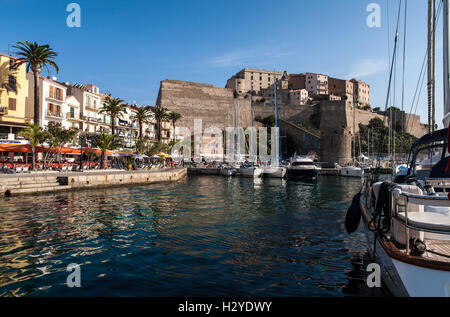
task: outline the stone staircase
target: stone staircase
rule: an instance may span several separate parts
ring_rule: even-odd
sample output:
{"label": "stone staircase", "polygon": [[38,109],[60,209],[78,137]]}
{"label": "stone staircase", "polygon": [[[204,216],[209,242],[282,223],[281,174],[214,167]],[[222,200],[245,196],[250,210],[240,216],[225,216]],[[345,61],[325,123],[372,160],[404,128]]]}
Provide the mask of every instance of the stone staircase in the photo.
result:
{"label": "stone staircase", "polygon": [[22,194],[36,193],[56,191],[62,190],[70,188],[70,186],[61,186],[56,176],[42,176],[16,177],[12,176],[4,177],[0,176],[0,195],[3,196]]}

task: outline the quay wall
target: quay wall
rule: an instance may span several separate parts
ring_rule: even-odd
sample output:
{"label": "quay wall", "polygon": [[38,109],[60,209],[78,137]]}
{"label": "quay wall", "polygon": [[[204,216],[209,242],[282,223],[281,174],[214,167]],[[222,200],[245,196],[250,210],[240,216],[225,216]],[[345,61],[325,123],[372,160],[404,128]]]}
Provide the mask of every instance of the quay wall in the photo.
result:
{"label": "quay wall", "polygon": [[184,178],[187,174],[187,168],[176,168],[157,171],[137,171],[129,172],[125,171],[121,172],[78,172],[51,174],[41,175],[37,174],[21,175],[9,175],[0,177],[0,197],[7,196],[14,196],[20,194],[31,194],[47,192],[56,192],[66,190],[112,187],[113,186],[124,186],[138,184],[147,184],[178,181]]}
{"label": "quay wall", "polygon": [[299,155],[306,155],[311,152],[315,152],[316,154],[320,155],[320,136],[312,133],[303,128],[282,119],[280,119],[280,132],[281,136],[287,136],[291,147],[295,148],[295,152]]}

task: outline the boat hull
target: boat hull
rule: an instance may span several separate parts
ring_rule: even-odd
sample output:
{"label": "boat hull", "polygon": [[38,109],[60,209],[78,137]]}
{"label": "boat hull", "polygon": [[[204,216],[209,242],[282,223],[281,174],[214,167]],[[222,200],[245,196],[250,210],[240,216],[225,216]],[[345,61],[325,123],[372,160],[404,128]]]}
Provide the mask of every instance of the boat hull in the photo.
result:
{"label": "boat hull", "polygon": [[364,170],[360,169],[346,168],[345,167],[339,169],[339,175],[343,177],[351,177],[362,178],[364,174]]}
{"label": "boat hull", "polygon": [[243,177],[252,178],[256,178],[260,177],[262,173],[262,169],[261,168],[253,167],[255,168],[250,167],[252,168],[240,168],[240,175]]}
{"label": "boat hull", "polygon": [[393,296],[402,297],[410,296],[415,297],[450,297],[450,271],[438,270],[412,264],[392,257],[389,253],[385,244],[380,242],[380,237],[375,237],[375,233],[369,229],[370,216],[362,200],[360,204],[361,208],[364,227],[364,231],[368,244],[368,250],[372,259],[380,265],[382,281],[389,291]]}
{"label": "boat hull", "polygon": [[306,169],[290,168],[289,170],[288,168],[287,174],[288,178],[296,179],[307,178],[308,178],[312,179],[317,178],[318,174],[319,174],[317,169]]}
{"label": "boat hull", "polygon": [[236,172],[232,169],[228,168],[224,168],[222,169],[221,170],[221,175],[226,176],[233,176],[235,173]]}
{"label": "boat hull", "polygon": [[263,173],[263,177],[276,178],[284,178],[287,172],[287,170],[286,168],[278,167],[267,167],[269,168],[264,168]]}

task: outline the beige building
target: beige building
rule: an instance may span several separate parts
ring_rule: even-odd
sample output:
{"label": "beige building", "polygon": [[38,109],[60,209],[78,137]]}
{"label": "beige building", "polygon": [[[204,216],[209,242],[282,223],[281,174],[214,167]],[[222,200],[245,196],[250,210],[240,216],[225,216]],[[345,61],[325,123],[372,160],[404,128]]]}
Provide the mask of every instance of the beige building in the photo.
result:
{"label": "beige building", "polygon": [[348,100],[350,105],[353,105],[354,95],[354,85],[352,81],[346,80],[330,77],[329,76],[328,82],[328,86],[329,94],[332,95],[341,97],[347,100]]}
{"label": "beige building", "polygon": [[305,89],[299,89],[295,90],[290,90],[289,95],[290,104],[297,105],[306,105],[308,101],[309,97],[308,91]]}
{"label": "beige building", "polygon": [[354,97],[354,101],[358,102],[360,106],[364,107],[365,106],[370,106],[370,86],[367,84],[357,79],[351,79],[352,84],[353,83],[354,87],[354,91],[353,95]]}
{"label": "beige building", "polygon": [[328,85],[328,76],[326,75],[315,73],[306,73],[305,76],[305,89],[308,91],[309,95],[325,95],[329,94]]}
{"label": "beige building", "polygon": [[65,120],[63,120],[63,127],[67,129],[71,128],[80,129],[81,129],[82,118],[81,117],[81,105],[79,101],[73,96],[71,95],[67,95],[66,100],[66,101],[63,105],[63,115],[65,116]]}
{"label": "beige building", "polygon": [[8,55],[0,54],[0,138],[11,138],[27,125],[25,124],[33,118],[26,119],[26,100],[33,100],[33,95],[29,95],[29,90],[26,69],[26,65],[24,64],[19,67],[14,66],[15,58]]}
{"label": "beige building", "polygon": [[274,71],[266,70],[245,68],[229,79],[228,80],[225,88],[231,89],[239,94],[243,94],[247,93],[251,91],[253,85],[253,90],[259,95],[262,89],[266,89],[273,85],[276,77],[277,80],[282,78],[282,73]]}
{"label": "beige building", "polygon": [[[67,87],[63,84],[57,81],[57,77],[43,76],[39,76],[38,85],[40,102],[40,126],[43,128],[47,126],[51,122],[63,124],[65,117],[63,110],[67,95]],[[31,119],[34,115],[34,98],[28,98],[26,105],[26,117]],[[29,92],[30,97],[34,94],[34,75],[29,72],[27,73]]]}
{"label": "beige building", "polygon": [[103,122],[101,114],[98,113],[102,107],[102,96],[99,92],[99,87],[91,85],[85,85],[64,83],[67,88],[67,95],[75,98],[78,102],[80,104],[79,109],[79,114],[80,118],[79,127],[82,131],[92,133],[96,133],[103,130],[101,126]]}

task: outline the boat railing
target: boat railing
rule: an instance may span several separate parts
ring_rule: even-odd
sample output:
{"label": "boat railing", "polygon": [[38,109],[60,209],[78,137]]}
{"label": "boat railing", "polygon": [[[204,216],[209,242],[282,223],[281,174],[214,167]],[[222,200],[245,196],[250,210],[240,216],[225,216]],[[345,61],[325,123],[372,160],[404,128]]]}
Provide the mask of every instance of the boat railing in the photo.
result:
{"label": "boat railing", "polygon": [[[410,234],[409,229],[418,231],[419,232],[425,232],[444,235],[450,235],[450,227],[443,225],[440,229],[421,226],[417,224],[411,224],[408,215],[409,206],[411,205],[450,208],[450,201],[446,194],[445,196],[439,195],[423,195],[406,192],[398,188],[394,188],[391,193],[392,194],[391,205],[394,212],[393,217],[406,228],[405,232],[406,252],[409,255],[410,247]],[[399,207],[403,207],[405,215],[404,218],[399,216]]]}
{"label": "boat railing", "polygon": [[435,188],[439,188],[443,189],[443,192],[446,193],[450,192],[450,179],[448,178],[431,178],[433,179],[428,178],[424,180],[425,184],[430,185]]}

